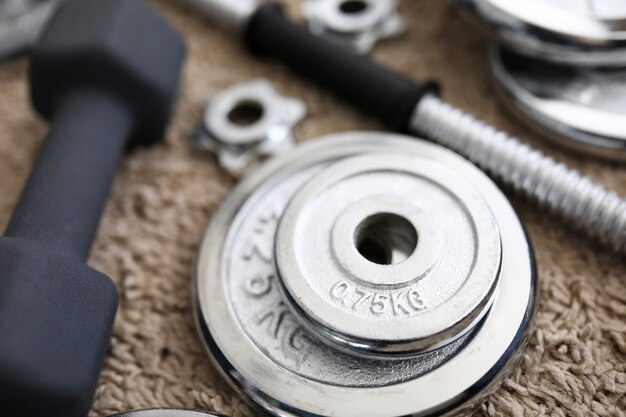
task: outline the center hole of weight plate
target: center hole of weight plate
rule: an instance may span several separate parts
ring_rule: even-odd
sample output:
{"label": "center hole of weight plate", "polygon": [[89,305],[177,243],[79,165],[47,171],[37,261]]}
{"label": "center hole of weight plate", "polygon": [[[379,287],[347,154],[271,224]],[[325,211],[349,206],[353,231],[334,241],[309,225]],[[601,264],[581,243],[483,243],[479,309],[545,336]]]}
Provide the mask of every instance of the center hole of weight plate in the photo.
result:
{"label": "center hole of weight plate", "polygon": [[340,3],[339,8],[342,13],[349,14],[356,14],[364,12],[368,7],[368,3],[363,0],[348,0]]}
{"label": "center hole of weight plate", "polygon": [[262,117],[264,113],[263,106],[259,102],[252,100],[245,100],[238,103],[232,108],[228,114],[228,119],[234,124],[241,127],[249,126],[259,121]]}
{"label": "center hole of weight plate", "polygon": [[354,237],[355,245],[359,253],[369,261],[377,264],[386,265],[396,264],[405,261],[415,250],[417,245],[418,237],[417,231],[410,221],[403,217],[392,213],[380,213],[370,216],[363,220],[357,228]]}

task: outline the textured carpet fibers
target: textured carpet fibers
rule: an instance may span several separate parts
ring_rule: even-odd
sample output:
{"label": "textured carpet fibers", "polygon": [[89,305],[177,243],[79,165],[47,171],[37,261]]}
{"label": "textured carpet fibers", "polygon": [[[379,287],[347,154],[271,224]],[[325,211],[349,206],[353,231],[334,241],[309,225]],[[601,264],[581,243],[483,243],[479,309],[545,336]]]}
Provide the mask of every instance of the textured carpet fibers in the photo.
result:
{"label": "textured carpet fibers", "polygon": [[[185,34],[190,50],[174,121],[163,144],[129,154],[121,164],[89,264],[111,276],[119,288],[121,301],[111,345],[91,416],[101,416],[128,409],[161,406],[202,408],[236,417],[254,415],[212,367],[196,334],[191,312],[189,283],[194,256],[207,220],[235,183],[219,170],[211,156],[191,150],[186,137],[199,125],[205,97],[223,88],[259,77],[269,78],[281,93],[302,98],[309,107],[309,116],[295,129],[299,141],[327,133],[358,129],[382,129],[377,123],[274,63],[260,62],[247,55],[237,39],[172,0],[153,3]],[[536,249],[541,290],[537,326],[522,363],[500,389],[475,411],[480,416],[625,416],[626,400],[626,265],[623,258],[600,250],[547,213],[514,196],[510,196],[528,228]],[[544,140],[510,118],[495,97],[486,66],[486,40],[446,2],[439,0],[404,0],[401,11],[408,22],[409,32],[400,38],[380,43],[371,58],[412,78],[433,77],[442,82],[444,98],[514,134],[626,196],[626,167],[576,157],[548,146]],[[27,100],[26,58],[0,66],[0,225],[6,225],[46,130],[46,124],[33,113]],[[298,1],[291,1],[290,13],[298,15]]]}

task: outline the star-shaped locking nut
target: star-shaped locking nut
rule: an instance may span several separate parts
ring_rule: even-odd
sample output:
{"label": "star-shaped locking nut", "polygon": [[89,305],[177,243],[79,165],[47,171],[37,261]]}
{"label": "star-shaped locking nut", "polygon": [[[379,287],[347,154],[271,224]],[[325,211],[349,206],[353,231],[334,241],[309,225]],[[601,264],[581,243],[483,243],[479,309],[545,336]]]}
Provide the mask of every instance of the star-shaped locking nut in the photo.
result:
{"label": "star-shaped locking nut", "polygon": [[223,90],[213,95],[206,103],[203,126],[193,135],[192,140],[197,147],[213,152],[217,157],[220,165],[235,177],[239,177],[249,168],[260,160],[275,154],[291,149],[294,145],[292,129],[307,113],[306,105],[301,100],[280,96],[267,80],[259,79]]}
{"label": "star-shaped locking nut", "polygon": [[398,0],[306,0],[303,4],[303,13],[309,24],[309,29],[313,34],[324,37],[338,44],[345,46],[355,54],[364,55],[372,50],[377,41],[399,35],[405,31],[406,25],[398,13]]}

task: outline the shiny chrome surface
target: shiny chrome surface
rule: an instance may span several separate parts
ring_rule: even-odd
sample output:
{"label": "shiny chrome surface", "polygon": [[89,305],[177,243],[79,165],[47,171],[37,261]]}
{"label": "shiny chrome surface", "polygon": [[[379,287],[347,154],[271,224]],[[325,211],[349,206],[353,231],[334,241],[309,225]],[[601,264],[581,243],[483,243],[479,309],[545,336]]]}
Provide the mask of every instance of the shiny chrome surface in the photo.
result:
{"label": "shiny chrome surface", "polygon": [[244,31],[247,23],[256,10],[257,4],[257,0],[182,0],[190,6],[204,14],[209,16],[227,29],[240,33]]}
{"label": "shiny chrome surface", "polygon": [[219,415],[200,411],[177,409],[173,409],[159,408],[157,409],[150,409],[131,411],[113,415],[109,417],[222,417]]}
{"label": "shiny chrome surface", "polygon": [[517,55],[494,47],[489,54],[492,71],[501,95],[514,112],[531,125],[564,147],[590,155],[613,160],[626,161],[626,68],[579,68],[547,63]]}
{"label": "shiny chrome surface", "polygon": [[[305,318],[309,329],[337,343],[342,347],[360,352],[392,355],[409,354],[446,345],[470,330],[488,310],[499,280],[502,257],[499,229],[483,196],[455,172],[456,165],[448,166],[422,157],[373,154],[349,158],[335,163],[306,183],[294,196],[283,214],[276,238],[277,273],[285,289],[285,296]],[[407,240],[401,229],[389,230],[396,242],[383,240],[386,231],[380,227],[366,236],[366,246],[356,240],[369,220],[381,217],[385,219],[402,219],[409,221],[403,226],[415,235],[415,240],[401,259],[379,259]],[[367,258],[368,254],[375,256],[375,262]]]}
{"label": "shiny chrome surface", "polygon": [[419,103],[412,117],[410,128],[413,133],[425,136],[463,155],[497,180],[540,205],[600,242],[618,252],[626,252],[626,200],[586,177],[525,144],[518,139],[483,122],[462,110],[451,105],[434,96],[426,96]]}
{"label": "shiny chrome surface", "polygon": [[504,0],[452,0],[458,4],[499,42],[522,54],[556,62],[584,65],[626,65],[626,3],[622,0],[526,0],[522,1]]}
{"label": "shiny chrome surface", "polygon": [[[411,134],[425,137],[454,150],[472,161],[503,184],[510,187],[569,222],[604,245],[609,246],[618,252],[626,250],[626,201],[614,192],[607,190],[601,185],[536,150],[517,139],[433,95],[423,98],[415,108],[410,125]],[[523,8],[528,6],[530,12],[538,0],[530,2],[506,0],[504,4]],[[468,0],[456,0],[470,6],[474,3]]]}
{"label": "shiny chrome surface", "polygon": [[[433,414],[456,411],[474,405],[497,386],[519,358],[526,342],[535,306],[536,286],[532,253],[519,220],[507,200],[492,182],[472,165],[452,152],[422,141],[391,134],[354,132],[328,136],[272,159],[244,178],[215,214],[202,242],[197,259],[194,287],[198,325],[213,361],[226,377],[245,397],[270,414],[280,416],[298,416],[311,415],[345,417],[384,417]],[[503,256],[501,277],[497,295],[488,313],[476,328],[449,345],[408,358],[365,358],[360,355],[340,350],[310,331],[297,320],[278,287],[274,256],[275,233],[283,213],[291,198],[312,178],[334,164],[353,157],[370,154],[385,154],[411,156],[447,166],[465,179],[488,203],[495,222],[500,226]]]}
{"label": "shiny chrome surface", "polygon": [[306,0],[302,5],[303,14],[307,18],[310,31],[316,35],[324,37],[331,41],[344,46],[356,54],[366,54],[372,50],[376,43],[380,40],[400,35],[407,29],[398,11],[398,0]]}
{"label": "shiny chrome surface", "polygon": [[306,105],[301,100],[280,96],[267,80],[260,79],[237,85],[216,93],[207,101],[204,117],[204,124],[191,138],[197,147],[214,152],[221,166],[235,176],[241,175],[255,163],[264,158],[291,149],[294,143],[292,128],[306,115]]}

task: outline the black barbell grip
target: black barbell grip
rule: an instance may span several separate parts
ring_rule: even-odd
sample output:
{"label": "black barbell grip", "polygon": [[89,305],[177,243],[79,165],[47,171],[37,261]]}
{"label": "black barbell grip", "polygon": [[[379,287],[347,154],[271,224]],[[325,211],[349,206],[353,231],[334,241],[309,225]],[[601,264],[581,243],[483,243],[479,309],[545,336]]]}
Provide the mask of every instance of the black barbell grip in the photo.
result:
{"label": "black barbell grip", "polygon": [[65,255],[86,261],[90,250],[118,163],[122,156],[133,124],[129,111],[116,99],[103,92],[95,90],[73,92],[62,98],[57,105],[49,133],[43,143],[37,160],[23,190],[5,233],[6,237],[16,237],[47,244]]}
{"label": "black barbell grip", "polygon": [[342,47],[312,34],[304,27],[292,22],[287,18],[278,4],[267,3],[260,6],[251,17],[244,31],[244,39],[251,51],[260,56],[268,56],[279,60],[294,70],[321,85],[365,112],[378,118],[391,129],[402,131],[408,131],[410,117],[419,101],[425,94],[436,92],[438,88],[434,82],[414,82],[374,63],[368,59],[351,53]]}

